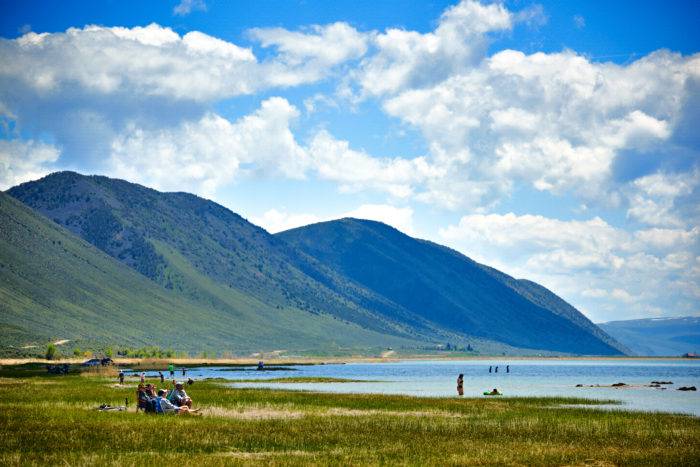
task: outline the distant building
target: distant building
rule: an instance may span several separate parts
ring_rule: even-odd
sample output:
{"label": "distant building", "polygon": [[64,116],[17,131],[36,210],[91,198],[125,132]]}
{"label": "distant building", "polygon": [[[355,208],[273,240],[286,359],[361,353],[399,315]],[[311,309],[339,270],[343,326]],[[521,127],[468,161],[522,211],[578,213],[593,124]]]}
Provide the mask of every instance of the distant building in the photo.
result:
{"label": "distant building", "polygon": [[700,355],[696,353],[687,353],[682,356],[682,357],[687,358],[700,358]]}

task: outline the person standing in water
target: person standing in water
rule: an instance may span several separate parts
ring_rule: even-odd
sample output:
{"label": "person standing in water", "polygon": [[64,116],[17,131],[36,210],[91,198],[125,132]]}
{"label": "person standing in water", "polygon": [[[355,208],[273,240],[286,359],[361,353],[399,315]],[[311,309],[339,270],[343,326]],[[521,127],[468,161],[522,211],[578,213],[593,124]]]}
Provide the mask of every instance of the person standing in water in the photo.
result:
{"label": "person standing in water", "polygon": [[463,396],[464,393],[463,388],[463,374],[459,374],[458,378],[457,379],[457,391],[459,396]]}
{"label": "person standing in water", "polygon": [[506,368],[506,372],[509,373],[509,365],[507,365]]}
{"label": "person standing in water", "polygon": [[159,371],[159,375],[161,384],[165,383],[164,382],[164,377],[163,373]]}
{"label": "person standing in water", "polygon": [[496,366],[495,369],[495,373],[499,372],[498,371],[498,366]]}
{"label": "person standing in water", "polygon": [[183,367],[182,370],[182,376],[185,376],[186,374],[186,368]]}
{"label": "person standing in water", "polygon": [[492,366],[490,366],[489,369],[489,373],[492,373]]}
{"label": "person standing in water", "polygon": [[171,362],[168,366],[169,374],[170,372],[170,377],[174,377],[174,366]]}

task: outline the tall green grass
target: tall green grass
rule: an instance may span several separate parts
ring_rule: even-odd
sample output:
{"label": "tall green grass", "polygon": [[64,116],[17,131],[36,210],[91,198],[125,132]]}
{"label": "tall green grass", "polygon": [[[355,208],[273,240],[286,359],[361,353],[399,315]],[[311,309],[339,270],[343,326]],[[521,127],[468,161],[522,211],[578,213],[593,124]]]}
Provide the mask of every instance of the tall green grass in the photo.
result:
{"label": "tall green grass", "polygon": [[[325,394],[257,389],[235,389],[217,382],[197,382],[187,390],[204,414],[200,416],[156,416],[133,412],[135,384],[121,387],[112,378],[77,376],[45,376],[15,368],[0,369],[0,465],[39,464],[105,464],[136,465],[170,463],[215,465],[236,463],[311,464],[401,464],[426,465],[475,464],[620,464],[697,465],[700,461],[700,419],[688,416],[574,408],[569,404],[592,404],[589,400],[557,398],[470,399],[393,396]],[[102,403],[121,405],[128,396],[130,412],[99,412],[94,409]]]}

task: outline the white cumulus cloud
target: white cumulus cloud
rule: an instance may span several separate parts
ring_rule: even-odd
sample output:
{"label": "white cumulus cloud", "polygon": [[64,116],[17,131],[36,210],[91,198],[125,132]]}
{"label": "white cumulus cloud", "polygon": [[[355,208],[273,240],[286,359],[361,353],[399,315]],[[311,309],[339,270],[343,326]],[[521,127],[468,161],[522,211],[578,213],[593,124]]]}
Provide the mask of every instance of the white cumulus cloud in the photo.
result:
{"label": "white cumulus cloud", "polygon": [[399,157],[393,158],[381,158],[373,157],[365,152],[351,149],[348,141],[336,139],[326,131],[319,131],[310,143],[308,150],[313,169],[320,178],[337,182],[343,191],[354,191],[369,189],[386,192],[398,198],[405,198],[412,195],[416,186],[420,186],[426,180],[440,174],[422,157],[408,159]]}
{"label": "white cumulus cloud", "polygon": [[206,11],[207,8],[204,0],[182,0],[173,8],[173,14],[179,16],[184,16],[189,14],[193,11]]}
{"label": "white cumulus cloud", "polygon": [[213,113],[207,114],[197,121],[188,121],[175,128],[152,130],[132,127],[113,141],[111,158],[112,174],[158,188],[169,190],[190,190],[211,197],[219,187],[231,182],[242,172],[250,174],[259,172],[293,178],[302,178],[307,163],[304,149],[298,145],[290,129],[290,124],[298,115],[297,109],[282,98],[273,97],[263,102],[257,111],[233,122]]}
{"label": "white cumulus cloud", "polygon": [[58,148],[48,144],[32,140],[12,140],[0,139],[0,190],[5,190],[24,182],[40,178],[51,172],[52,164],[56,162],[60,154]]}
{"label": "white cumulus cloud", "polygon": [[[630,158],[634,152],[657,153],[661,161],[664,153],[658,149],[673,139],[675,126],[684,116],[684,104],[692,97],[687,84],[700,76],[700,56],[686,57],[664,51],[654,53],[628,65],[593,62],[573,52],[525,54],[515,50],[506,50],[484,58],[479,64],[453,74],[445,80],[431,86],[406,90],[385,100],[383,105],[387,113],[420,130],[429,145],[431,161],[437,168],[446,168],[447,176],[429,188],[426,197],[432,200],[450,199],[466,185],[480,184],[482,191],[462,192],[463,205],[473,205],[475,194],[483,197],[476,203],[487,206],[491,201],[508,195],[514,184],[522,183],[539,190],[555,193],[571,193],[588,201],[610,202],[613,192],[619,197],[623,187],[615,180],[615,165],[623,153]],[[448,207],[459,207],[460,203],[451,202]]]}
{"label": "white cumulus cloud", "polygon": [[379,95],[396,92],[406,88],[426,86],[440,81],[453,74],[467,69],[480,59],[488,44],[487,33],[511,29],[513,19],[512,14],[501,5],[497,3],[486,5],[470,0],[466,0],[446,10],[441,17],[437,28],[432,32],[422,34],[414,31],[392,28],[375,35],[373,42],[377,52],[365,60],[357,74],[357,78],[364,94]]}
{"label": "white cumulus cloud", "polygon": [[292,31],[281,28],[256,28],[249,30],[248,35],[265,47],[273,47],[278,51],[274,59],[284,64],[292,69],[300,66],[318,73],[341,63],[358,58],[365,54],[369,38],[368,34],[360,32],[345,22],[337,22],[323,26],[315,25],[301,31]]}
{"label": "white cumulus cloud", "polygon": [[[659,226],[681,226],[698,221],[697,212],[691,214],[689,218],[684,218],[679,215],[676,205],[679,201],[690,197],[700,184],[700,169],[693,172],[675,173],[656,173],[639,178],[633,181],[627,189],[628,197],[630,201],[627,213],[628,218],[636,220],[645,224]],[[697,200],[688,199],[688,204],[694,204],[697,211]]]}
{"label": "white cumulus cloud", "polygon": [[118,93],[147,96],[163,96],[167,98],[201,101],[251,93],[263,83],[255,58],[250,50],[199,32],[191,32],[181,36],[171,29],[154,24],[143,27],[126,28],[118,27],[87,26],[81,29],[71,28],[64,33],[39,34],[29,33],[15,40],[0,40],[0,60],[4,65],[0,71],[0,78],[10,90],[22,84],[25,92],[36,93],[38,98],[67,91],[73,93],[113,94]]}

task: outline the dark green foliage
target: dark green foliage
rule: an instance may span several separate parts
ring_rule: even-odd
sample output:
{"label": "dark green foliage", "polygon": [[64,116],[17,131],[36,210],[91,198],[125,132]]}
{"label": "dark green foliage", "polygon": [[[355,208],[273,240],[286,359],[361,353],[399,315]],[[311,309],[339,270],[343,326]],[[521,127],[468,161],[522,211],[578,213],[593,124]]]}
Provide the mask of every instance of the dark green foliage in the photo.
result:
{"label": "dark green foliage", "polygon": [[162,349],[156,346],[147,346],[135,349],[131,348],[127,348],[120,351],[120,355],[131,358],[170,358],[175,356],[175,352],[169,349],[167,350]]}
{"label": "dark green foliage", "polygon": [[91,209],[83,224],[83,231],[85,239],[103,251],[110,249],[112,246],[116,236],[120,233],[121,227],[118,221],[105,205],[99,208]]}
{"label": "dark green foliage", "polygon": [[48,343],[46,350],[45,355],[46,360],[54,360],[57,356],[57,350],[56,346],[52,343]]}
{"label": "dark green foliage", "polygon": [[453,250],[430,242],[412,238],[387,225],[376,222],[353,219],[344,219],[297,228],[277,235],[335,270],[439,327],[458,334],[477,336],[506,343],[513,346],[575,353],[608,355],[621,353],[615,342],[572,307],[542,287],[532,283],[531,289],[539,292],[524,293],[525,285],[521,286],[511,277],[475,262]]}

